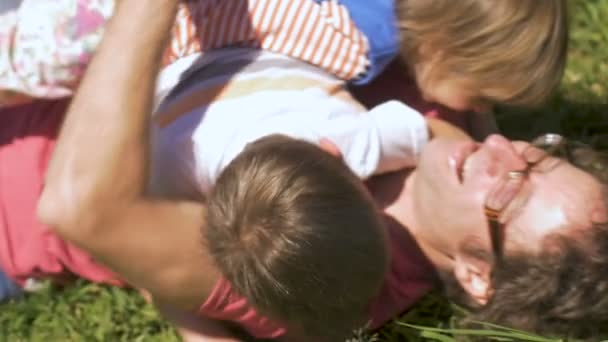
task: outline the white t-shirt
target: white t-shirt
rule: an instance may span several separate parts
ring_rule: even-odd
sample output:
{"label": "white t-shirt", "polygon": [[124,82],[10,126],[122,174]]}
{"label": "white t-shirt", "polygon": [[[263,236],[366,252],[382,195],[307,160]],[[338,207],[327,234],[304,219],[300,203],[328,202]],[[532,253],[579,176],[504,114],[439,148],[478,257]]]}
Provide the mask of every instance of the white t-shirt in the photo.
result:
{"label": "white t-shirt", "polygon": [[162,100],[152,120],[152,149],[151,192],[199,197],[210,190],[223,168],[244,149],[247,144],[267,135],[281,134],[315,143],[324,138],[331,140],[340,150],[347,165],[361,178],[414,165],[421,148],[428,140],[428,132],[425,120],[417,111],[397,101],[390,101],[368,111],[350,96],[342,81],[311,65],[279,54],[246,48],[234,48],[214,51],[198,57],[180,61],[164,70],[159,79],[158,95]]}

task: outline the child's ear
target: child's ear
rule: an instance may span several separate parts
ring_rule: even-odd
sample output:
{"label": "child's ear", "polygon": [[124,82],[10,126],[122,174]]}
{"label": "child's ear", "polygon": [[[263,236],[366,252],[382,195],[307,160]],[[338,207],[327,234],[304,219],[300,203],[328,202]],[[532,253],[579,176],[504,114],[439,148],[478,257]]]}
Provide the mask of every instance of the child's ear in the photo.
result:
{"label": "child's ear", "polygon": [[430,42],[423,42],[419,45],[418,49],[418,53],[421,59],[426,60],[431,60],[434,56],[435,52]]}
{"label": "child's ear", "polygon": [[326,152],[339,159],[342,159],[342,154],[337,145],[330,140],[326,138],[321,138],[319,142],[319,147]]}
{"label": "child's ear", "polygon": [[471,256],[464,254],[459,254],[455,256],[454,263],[454,275],[456,279],[462,287],[476,303],[483,305],[487,304],[493,293],[493,288],[491,282],[491,273],[492,267],[487,261]]}
{"label": "child's ear", "polygon": [[420,44],[418,48],[418,52],[419,56],[422,61],[430,62],[431,64],[435,64],[440,63],[444,58],[445,53],[437,44],[429,40]]}

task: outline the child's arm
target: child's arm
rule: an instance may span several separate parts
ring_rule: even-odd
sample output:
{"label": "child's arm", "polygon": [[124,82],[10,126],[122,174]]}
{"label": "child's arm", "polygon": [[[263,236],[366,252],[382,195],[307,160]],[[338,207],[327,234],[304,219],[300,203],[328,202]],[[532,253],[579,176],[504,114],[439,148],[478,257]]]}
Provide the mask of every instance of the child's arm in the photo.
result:
{"label": "child's arm", "polygon": [[397,101],[389,101],[372,109],[369,113],[365,113],[357,116],[347,116],[331,119],[325,124],[320,133],[335,145],[347,165],[359,176],[364,179],[370,176],[416,166],[418,155],[429,140],[438,137],[471,140],[470,136],[460,128],[443,120],[434,118],[424,117],[417,111]]}
{"label": "child's arm", "polygon": [[322,138],[326,138],[335,144],[347,165],[360,177],[364,179],[374,175],[384,173],[415,166],[420,152],[429,139],[429,128],[425,119],[419,112],[397,101],[389,101],[374,108],[367,113],[330,118],[326,123],[318,125],[317,132]]}
{"label": "child's arm", "polygon": [[0,92],[0,107],[28,102],[32,97],[43,98],[58,98],[71,95],[101,39],[105,23],[111,15],[114,5],[114,0],[85,1],[71,0],[24,0],[18,9],[4,14],[0,19]]}
{"label": "child's arm", "polygon": [[[108,26],[108,32],[67,113],[46,174],[46,181],[38,205],[38,217],[65,240],[70,241],[121,275],[133,286],[146,289],[156,300],[187,310],[194,310],[205,300],[219,277],[198,238],[201,229],[205,224],[205,208],[201,203],[153,198],[145,194],[149,165],[149,121],[154,85],[162,51],[176,12],[177,0],[119,0],[117,13]],[[117,51],[123,52],[121,58],[114,58]],[[202,271],[190,273],[191,266]]]}

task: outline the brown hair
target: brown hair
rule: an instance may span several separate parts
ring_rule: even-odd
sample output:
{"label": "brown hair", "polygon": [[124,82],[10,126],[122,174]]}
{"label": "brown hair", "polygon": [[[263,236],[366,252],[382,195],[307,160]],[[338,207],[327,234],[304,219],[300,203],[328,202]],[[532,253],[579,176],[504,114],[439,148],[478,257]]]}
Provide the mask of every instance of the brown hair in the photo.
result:
{"label": "brown hair", "polygon": [[[545,238],[543,250],[539,255],[524,254],[516,255],[508,254],[500,265],[493,270],[492,281],[494,293],[487,305],[474,307],[475,313],[466,320],[492,322],[555,337],[597,341],[608,335],[608,223],[595,223],[592,228],[573,232],[565,236],[559,233],[555,233]],[[604,207],[608,206],[608,158],[603,154],[582,147],[572,151],[573,164],[591,174],[602,184]],[[456,298],[463,299],[464,291],[453,283],[446,287]],[[479,250],[471,253],[490,262],[492,257],[489,253]]]}
{"label": "brown hair", "polygon": [[398,11],[399,23],[402,35],[402,51],[407,63],[412,67],[425,60],[435,61],[432,65],[434,76],[439,74],[464,77],[480,90],[480,99],[493,103],[520,106],[532,106],[540,104],[546,100],[558,85],[562,77],[566,61],[568,37],[567,5],[565,0],[398,0]]}
{"label": "brown hair", "polygon": [[379,290],[388,267],[388,256],[385,232],[374,204],[362,183],[341,161],[312,144],[282,136],[269,136],[251,144],[227,166],[220,176],[209,198],[208,227],[204,233],[208,245],[216,263],[232,286],[262,313],[314,336],[330,337],[334,340],[346,337],[355,328],[365,323],[366,310],[370,300]]}

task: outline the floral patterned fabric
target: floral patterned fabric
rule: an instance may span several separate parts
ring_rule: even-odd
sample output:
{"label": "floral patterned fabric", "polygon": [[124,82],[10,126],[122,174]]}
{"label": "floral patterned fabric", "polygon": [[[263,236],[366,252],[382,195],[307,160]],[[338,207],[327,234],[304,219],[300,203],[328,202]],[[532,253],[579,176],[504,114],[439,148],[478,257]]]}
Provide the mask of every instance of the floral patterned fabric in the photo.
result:
{"label": "floral patterned fabric", "polygon": [[5,13],[0,17],[0,106],[13,105],[27,102],[30,97],[57,98],[69,96],[83,74],[85,69],[101,39],[105,22],[112,15],[115,0],[24,0],[18,9]]}

